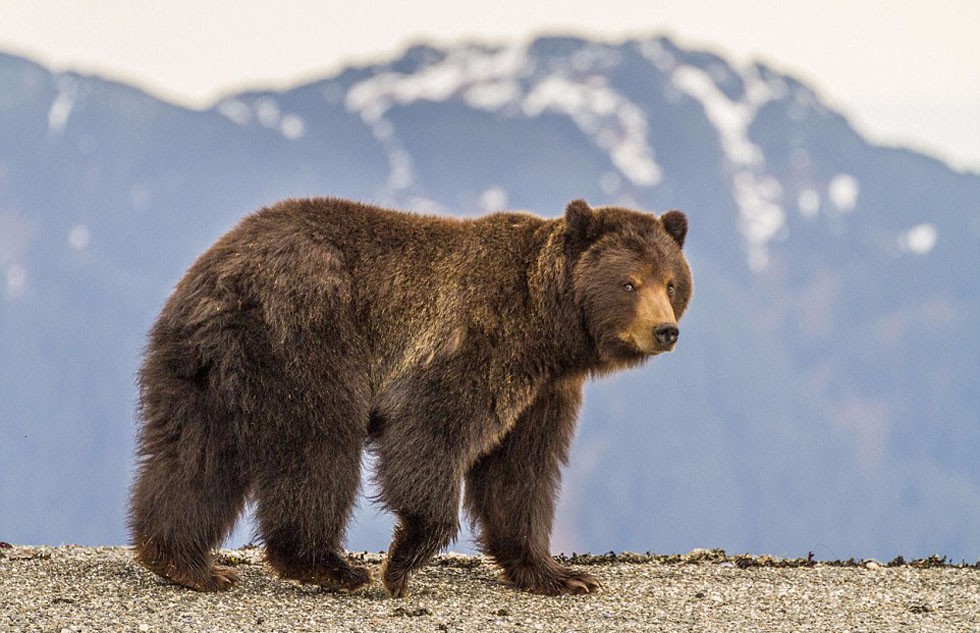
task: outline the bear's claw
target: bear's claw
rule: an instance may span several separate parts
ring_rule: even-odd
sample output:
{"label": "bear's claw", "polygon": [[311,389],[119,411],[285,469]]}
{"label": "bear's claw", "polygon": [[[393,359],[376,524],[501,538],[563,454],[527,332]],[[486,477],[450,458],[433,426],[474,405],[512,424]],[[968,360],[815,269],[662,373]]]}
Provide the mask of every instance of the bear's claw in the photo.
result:
{"label": "bear's claw", "polygon": [[526,567],[504,573],[504,580],[518,588],[528,591],[535,594],[553,596],[567,594],[573,594],[577,595],[595,593],[602,590],[602,584],[592,575],[556,565],[548,565],[536,568]]}
{"label": "bear's claw", "polygon": [[239,579],[238,573],[230,567],[217,565],[212,568],[210,577],[202,587],[192,587],[204,591],[215,591],[213,592],[225,591],[231,588]]}

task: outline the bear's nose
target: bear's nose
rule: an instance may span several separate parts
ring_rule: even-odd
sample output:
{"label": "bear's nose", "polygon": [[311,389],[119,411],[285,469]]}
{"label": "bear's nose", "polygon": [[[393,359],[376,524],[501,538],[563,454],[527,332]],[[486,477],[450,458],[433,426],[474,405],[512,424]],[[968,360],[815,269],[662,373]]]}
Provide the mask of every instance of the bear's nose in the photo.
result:
{"label": "bear's nose", "polygon": [[655,328],[654,333],[655,338],[660,345],[665,348],[672,348],[676,343],[679,336],[679,329],[673,325],[660,325]]}

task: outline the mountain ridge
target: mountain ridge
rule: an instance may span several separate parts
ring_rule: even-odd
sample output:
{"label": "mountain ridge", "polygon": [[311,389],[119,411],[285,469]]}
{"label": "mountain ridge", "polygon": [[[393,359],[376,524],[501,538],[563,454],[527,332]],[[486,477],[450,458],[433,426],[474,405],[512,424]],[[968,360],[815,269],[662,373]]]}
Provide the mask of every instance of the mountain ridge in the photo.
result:
{"label": "mountain ridge", "polygon": [[[286,196],[337,195],[426,212],[472,215],[506,207],[558,214],[572,198],[658,210],[683,208],[691,219],[690,254],[697,288],[678,351],[630,374],[590,384],[556,525],[555,549],[653,549],[682,551],[705,546],[800,555],[815,548],[825,557],[949,554],[953,558],[977,559],[980,470],[972,456],[980,444],[975,412],[980,404],[979,282],[980,180],[911,151],[871,145],[803,83],[758,64],[737,67],[711,52],[685,50],[664,37],[608,44],[555,36],[516,46],[412,47],[388,63],[363,65],[283,91],[249,91],[221,99],[207,110],[184,109],[122,84],[71,73],[51,73],[35,63],[0,53],[0,449],[0,535],[19,542],[120,542],[132,449],[133,376],[146,330],[172,286],[196,255],[247,212]],[[351,531],[353,549],[378,549],[387,539],[391,521],[362,507]]]}

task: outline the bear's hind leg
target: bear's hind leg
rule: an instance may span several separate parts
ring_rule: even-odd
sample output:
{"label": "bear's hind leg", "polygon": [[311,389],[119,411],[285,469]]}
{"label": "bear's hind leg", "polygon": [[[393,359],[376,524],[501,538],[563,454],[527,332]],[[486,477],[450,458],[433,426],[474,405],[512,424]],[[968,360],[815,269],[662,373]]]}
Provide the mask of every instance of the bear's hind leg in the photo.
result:
{"label": "bear's hind leg", "polygon": [[304,427],[302,433],[311,433],[293,441],[280,437],[275,446],[267,447],[265,459],[255,483],[256,511],[259,531],[266,548],[266,560],[280,577],[343,591],[352,591],[369,584],[372,578],[365,567],[351,565],[343,548],[346,526],[353,509],[360,483],[360,459],[366,432],[354,429],[360,426],[358,417],[337,416],[336,408],[326,421],[331,427],[323,429],[323,423],[304,417],[292,419],[293,428]]}
{"label": "bear's hind leg", "polygon": [[[141,461],[132,493],[129,520],[136,559],[150,570],[174,582],[199,591],[221,591],[230,588],[239,577],[231,568],[214,565],[212,551],[230,532],[244,505],[247,491],[246,477],[240,472],[238,459],[227,452],[209,448],[202,438],[190,439],[185,436],[176,442],[176,446],[152,448],[155,428],[149,426],[144,428],[140,444]],[[200,451],[214,450],[213,455],[204,455]]]}

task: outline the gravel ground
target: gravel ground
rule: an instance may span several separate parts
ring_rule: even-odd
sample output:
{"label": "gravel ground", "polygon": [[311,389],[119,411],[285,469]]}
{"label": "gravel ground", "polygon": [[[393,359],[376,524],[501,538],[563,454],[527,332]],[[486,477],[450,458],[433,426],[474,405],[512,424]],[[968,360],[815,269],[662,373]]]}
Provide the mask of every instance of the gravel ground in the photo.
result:
{"label": "gravel ground", "polygon": [[[413,578],[410,598],[390,600],[378,584],[354,594],[338,594],[275,579],[263,565],[260,549],[223,550],[219,557],[237,567],[242,579],[231,591],[221,594],[201,594],[169,584],[135,564],[127,548],[9,546],[0,549],[0,631],[34,632],[107,631],[330,631],[354,632],[415,631],[707,631],[869,631],[964,631],[980,633],[980,567],[949,567],[934,559],[905,564],[868,562],[839,564],[787,561],[765,557],[729,557],[718,551],[697,550],[681,556],[617,555],[575,557],[569,561],[592,572],[604,584],[604,592],[588,596],[540,597],[518,592],[497,581],[497,569],[485,558],[453,555],[443,556]],[[354,555],[369,564],[377,579],[381,555]]]}

